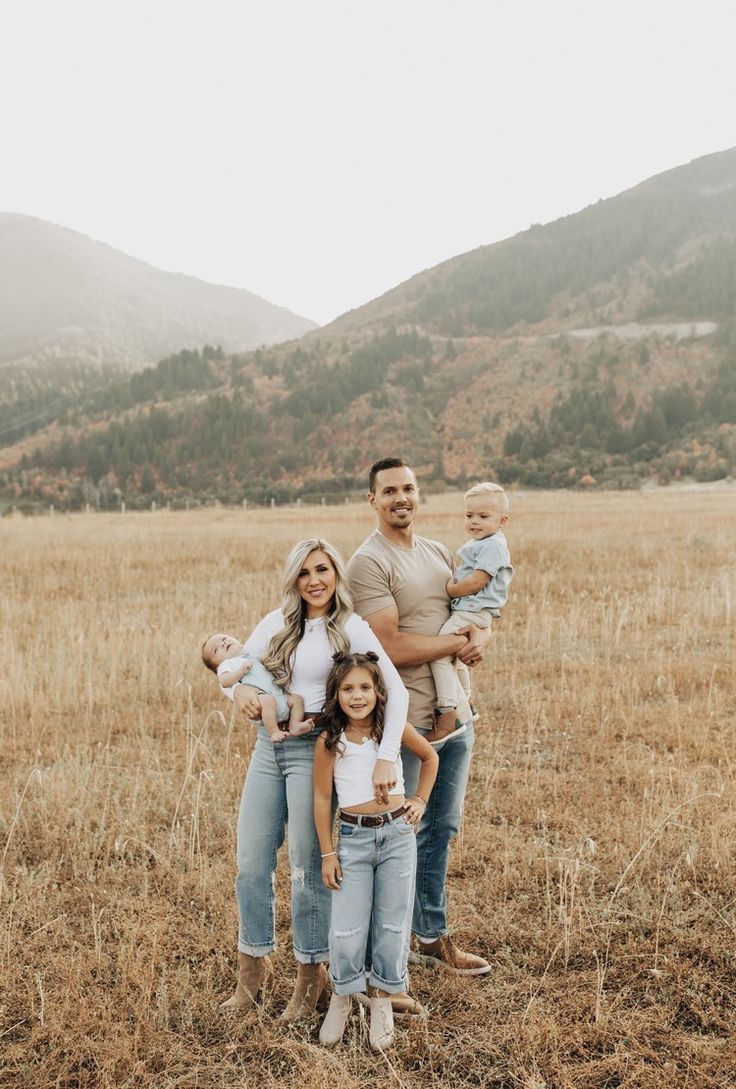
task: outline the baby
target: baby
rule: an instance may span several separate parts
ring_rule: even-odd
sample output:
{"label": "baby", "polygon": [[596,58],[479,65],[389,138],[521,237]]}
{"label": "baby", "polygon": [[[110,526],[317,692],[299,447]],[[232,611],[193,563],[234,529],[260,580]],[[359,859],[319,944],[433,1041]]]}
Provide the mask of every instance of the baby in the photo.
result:
{"label": "baby", "polygon": [[[230,635],[218,633],[207,638],[202,647],[202,660],[209,669],[216,673],[222,689],[227,689],[239,683],[247,684],[257,689],[262,721],[268,732],[272,743],[282,742],[287,737],[297,737],[310,731],[315,726],[312,719],[304,720],[305,706],[303,698],[297,694],[287,693],[277,685],[272,675],[257,657],[245,653],[242,644]],[[280,722],[286,724],[283,728],[279,726]]]}
{"label": "baby", "polygon": [[[465,493],[465,526],[471,537],[458,551],[460,563],[454,576],[448,581],[447,590],[450,599],[451,615],[438,634],[455,633],[470,625],[482,628],[490,627],[493,619],[498,619],[502,607],[506,604],[508,588],[513,574],[506,538],[501,529],[508,520],[508,498],[502,487],[494,483],[484,482],[476,485]],[[437,707],[435,724],[425,737],[431,743],[436,743],[454,731],[456,726],[457,690],[458,680],[470,703],[470,681],[468,669],[461,661],[446,657],[430,663],[437,694]]]}

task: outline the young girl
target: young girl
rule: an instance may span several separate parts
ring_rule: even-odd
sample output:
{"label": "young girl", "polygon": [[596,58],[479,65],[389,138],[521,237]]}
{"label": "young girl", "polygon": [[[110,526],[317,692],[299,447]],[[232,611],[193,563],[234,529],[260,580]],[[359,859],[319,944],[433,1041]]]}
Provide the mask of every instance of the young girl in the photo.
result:
{"label": "young girl", "polygon": [[[375,652],[338,656],[326,682],[326,700],[321,723],[325,728],[317,740],[314,759],[314,812],[322,859],[322,880],[333,891],[329,940],[330,974],[335,991],[318,1038],[323,1045],[334,1046],[341,1041],[353,994],[366,991],[365,958],[370,936],[372,965],[369,982],[377,991],[370,999],[370,1044],[376,1050],[386,1050],[393,1042],[393,1016],[390,995],[407,991],[407,965],[416,863],[415,828],[424,811],[437,773],[438,755],[413,727],[406,723],[401,742],[421,760],[417,794],[405,801],[400,756],[397,761],[397,782],[386,805],[375,800],[372,775],[383,730],[386,690]],[[338,797],[339,842],[337,851],[332,842],[332,805],[333,783]]]}

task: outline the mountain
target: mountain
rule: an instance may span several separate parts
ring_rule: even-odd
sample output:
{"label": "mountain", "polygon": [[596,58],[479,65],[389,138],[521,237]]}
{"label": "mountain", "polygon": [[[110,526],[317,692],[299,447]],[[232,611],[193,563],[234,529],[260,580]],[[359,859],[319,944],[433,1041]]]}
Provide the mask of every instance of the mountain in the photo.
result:
{"label": "mountain", "polygon": [[163,271],[69,229],[26,216],[4,213],[0,215],[0,367],[15,362],[68,361],[139,368],[185,347],[199,348],[204,343],[220,344],[227,351],[237,351],[298,337],[315,324],[244,290],[210,284],[192,277]]}
{"label": "mountain", "polygon": [[736,151],[736,147],[660,174],[623,193],[544,226],[537,225],[503,242],[479,248],[420,274],[369,304],[337,319],[332,328],[343,333],[377,321],[416,322],[436,334],[454,336],[495,334],[527,326],[559,332],[581,325],[636,320],[716,319],[733,317],[736,304],[734,241],[736,233]]}
{"label": "mountain", "polygon": [[718,479],[736,473],[736,148],[683,165],[578,213],[451,259],[296,341],[229,357],[211,349],[179,352],[140,374],[122,379],[66,408],[52,425],[0,451],[0,495],[7,502],[53,502],[63,505],[195,501],[340,496],[365,485],[366,469],[377,456],[399,452],[413,462],[425,482],[436,487],[490,477],[505,483],[560,487],[636,487],[645,479]]}

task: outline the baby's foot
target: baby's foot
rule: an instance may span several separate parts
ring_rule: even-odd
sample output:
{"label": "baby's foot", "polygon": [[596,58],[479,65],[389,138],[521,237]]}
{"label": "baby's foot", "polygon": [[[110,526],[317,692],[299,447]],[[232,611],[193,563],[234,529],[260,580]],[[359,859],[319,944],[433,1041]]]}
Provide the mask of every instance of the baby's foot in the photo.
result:
{"label": "baby's foot", "polygon": [[270,734],[270,740],[273,744],[277,744],[283,742],[287,734],[277,727]]}
{"label": "baby's foot", "polygon": [[426,740],[431,744],[444,739],[450,734],[454,732],[456,725],[456,709],[446,710],[436,716],[434,727],[425,735]]}
{"label": "baby's foot", "polygon": [[309,718],[301,722],[297,722],[289,725],[288,730],[288,736],[293,737],[301,736],[314,728],[314,723],[313,719]]}

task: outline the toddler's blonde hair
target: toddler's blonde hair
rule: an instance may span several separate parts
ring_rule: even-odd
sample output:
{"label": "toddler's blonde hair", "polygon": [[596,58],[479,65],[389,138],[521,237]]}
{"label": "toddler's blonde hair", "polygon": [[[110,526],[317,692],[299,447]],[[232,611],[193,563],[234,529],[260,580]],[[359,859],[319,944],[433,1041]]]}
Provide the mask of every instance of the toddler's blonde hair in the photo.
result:
{"label": "toddler's blonde hair", "polygon": [[496,501],[502,509],[504,514],[508,514],[509,508],[509,502],[508,497],[503,487],[493,482],[479,482],[465,492],[464,500],[477,496],[493,495]]}

